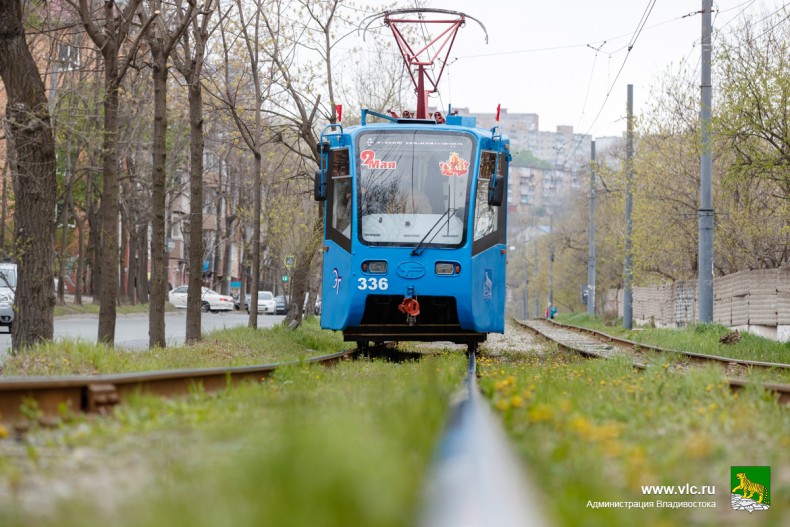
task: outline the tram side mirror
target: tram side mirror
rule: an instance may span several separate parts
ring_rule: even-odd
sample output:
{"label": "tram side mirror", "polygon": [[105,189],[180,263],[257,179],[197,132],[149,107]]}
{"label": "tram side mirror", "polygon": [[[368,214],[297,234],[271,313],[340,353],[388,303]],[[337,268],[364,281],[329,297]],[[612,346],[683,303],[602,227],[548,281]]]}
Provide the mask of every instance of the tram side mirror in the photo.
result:
{"label": "tram side mirror", "polygon": [[318,169],[315,171],[314,188],[314,197],[315,201],[326,201],[327,197],[326,186],[326,171],[323,169]]}
{"label": "tram side mirror", "polygon": [[314,184],[314,197],[315,201],[326,201],[327,197],[327,182],[331,165],[331,150],[329,142],[322,142],[317,144],[317,151],[320,156],[320,161],[321,167],[315,171]]}
{"label": "tram side mirror", "polygon": [[505,178],[501,174],[492,179],[493,185],[489,185],[488,196],[488,204],[491,206],[501,206],[504,200],[505,188]]}

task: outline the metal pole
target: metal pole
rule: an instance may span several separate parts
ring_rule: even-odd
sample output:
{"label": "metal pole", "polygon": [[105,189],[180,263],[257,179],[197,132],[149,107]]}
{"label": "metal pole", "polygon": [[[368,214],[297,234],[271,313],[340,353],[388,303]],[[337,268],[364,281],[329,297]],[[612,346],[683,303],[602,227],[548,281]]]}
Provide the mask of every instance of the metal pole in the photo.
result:
{"label": "metal pole", "polygon": [[538,283],[539,262],[538,253],[538,237],[536,232],[535,236],[534,249],[534,271],[535,293],[534,302],[535,318],[540,318],[540,303]]}
{"label": "metal pole", "polygon": [[526,320],[530,318],[529,311],[529,278],[527,278],[525,283],[524,302],[524,319]]}
{"label": "metal pole", "polygon": [[[553,306],[553,272],[554,254],[553,239],[550,242],[550,253],[549,257],[548,280],[548,307]],[[550,225],[549,234],[553,237],[553,212],[550,218]]]}
{"label": "metal pole", "polygon": [[595,175],[596,145],[594,139],[591,144],[590,180],[589,199],[589,241],[588,264],[587,289],[587,313],[591,316],[595,316],[596,260],[595,233],[595,219],[596,197]]}
{"label": "metal pole", "polygon": [[624,273],[624,308],[623,327],[631,330],[633,321],[632,304],[633,304],[632,291],[632,215],[633,155],[633,85],[629,84],[627,88],[627,125],[626,148],[626,179],[625,212],[625,250]]}
{"label": "metal pole", "polygon": [[711,60],[712,50],[711,31],[712,0],[702,0],[701,102],[700,123],[702,144],[700,178],[700,207],[698,211],[699,238],[698,259],[698,297],[700,322],[711,322],[713,318],[713,246],[714,212],[712,202],[712,153],[710,133],[712,97],[711,72]]}

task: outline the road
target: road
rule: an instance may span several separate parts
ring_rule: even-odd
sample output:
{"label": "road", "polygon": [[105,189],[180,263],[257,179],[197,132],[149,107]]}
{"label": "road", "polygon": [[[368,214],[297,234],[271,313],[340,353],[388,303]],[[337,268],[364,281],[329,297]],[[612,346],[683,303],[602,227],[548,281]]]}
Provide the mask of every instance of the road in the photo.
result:
{"label": "road", "polygon": [[[115,346],[119,348],[132,349],[144,349],[148,347],[148,317],[145,313],[137,315],[119,315],[116,321]],[[98,330],[98,315],[70,316],[56,317],[54,321],[54,335],[56,341],[62,339],[84,340],[90,342],[96,342]],[[235,311],[219,313],[202,313],[201,331],[205,333],[220,329],[246,325],[249,317],[246,312]],[[176,313],[167,313],[165,318],[166,338],[168,345],[182,344],[185,339],[186,315],[184,309]],[[258,328],[272,327],[283,320],[285,315],[267,315],[259,314],[258,319]],[[11,345],[11,335],[2,331],[0,335],[0,362],[6,357]]]}

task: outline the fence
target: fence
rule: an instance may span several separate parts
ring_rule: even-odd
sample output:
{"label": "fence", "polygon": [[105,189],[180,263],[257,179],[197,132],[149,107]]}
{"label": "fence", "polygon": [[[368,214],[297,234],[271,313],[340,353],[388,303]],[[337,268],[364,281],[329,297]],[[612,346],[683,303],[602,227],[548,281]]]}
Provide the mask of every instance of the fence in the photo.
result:
{"label": "fence", "polygon": [[[790,341],[790,266],[776,269],[745,271],[715,278],[713,288],[714,296],[713,321],[735,329],[744,330],[783,342]],[[633,287],[633,321],[635,325],[654,325],[658,327],[681,327],[698,320],[697,295],[697,281],[677,281],[667,286]],[[623,289],[612,289],[607,292],[604,307],[605,313],[623,317]]]}

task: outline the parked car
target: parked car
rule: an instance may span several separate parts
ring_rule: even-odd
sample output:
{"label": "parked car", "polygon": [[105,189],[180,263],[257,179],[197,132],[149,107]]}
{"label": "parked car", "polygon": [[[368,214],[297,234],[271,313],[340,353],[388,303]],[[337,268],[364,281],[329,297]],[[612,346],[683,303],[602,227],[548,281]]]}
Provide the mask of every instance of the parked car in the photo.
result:
{"label": "parked car", "polygon": [[6,326],[10,334],[14,319],[14,313],[13,306],[15,299],[15,290],[17,283],[17,264],[3,261],[0,265],[0,326]]}
{"label": "parked car", "polygon": [[287,314],[287,302],[286,297],[282,295],[275,296],[276,308],[276,314]]}
{"label": "parked car", "polygon": [[315,304],[314,309],[314,315],[319,316],[321,315],[321,299],[322,298],[318,297]]}
{"label": "parked car", "polygon": [[[273,293],[269,291],[258,291],[257,309],[257,313],[272,314],[276,314],[276,302]],[[250,306],[248,301],[247,307],[247,311],[250,312]]]}
{"label": "parked car", "polygon": [[[231,311],[234,307],[233,297],[227,295],[223,295],[203,286],[201,296],[201,308],[203,312]],[[180,309],[186,309],[187,305],[188,286],[184,285],[171,290],[169,294],[169,300],[171,304]]]}

